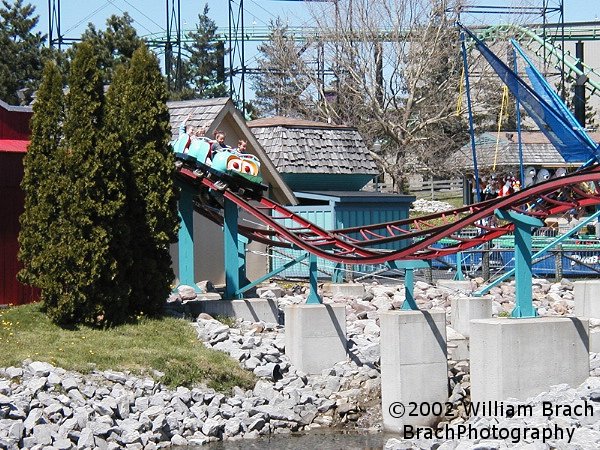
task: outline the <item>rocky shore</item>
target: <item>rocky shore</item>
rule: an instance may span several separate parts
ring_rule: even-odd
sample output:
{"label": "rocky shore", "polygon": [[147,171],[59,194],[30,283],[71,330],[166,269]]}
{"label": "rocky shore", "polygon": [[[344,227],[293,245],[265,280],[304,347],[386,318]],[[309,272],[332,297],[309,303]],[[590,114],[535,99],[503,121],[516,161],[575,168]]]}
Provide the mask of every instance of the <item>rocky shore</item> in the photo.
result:
{"label": "rocky shore", "polygon": [[[22,366],[0,369],[0,448],[61,449],[150,449],[178,445],[198,445],[221,439],[249,439],[276,433],[287,433],[343,424],[374,431],[380,429],[379,312],[399,308],[404,300],[403,285],[367,284],[365,294],[359,298],[324,296],[324,301],[346,304],[349,359],[317,375],[306,375],[292,366],[284,353],[283,328],[278,324],[238,322],[232,328],[202,313],[193,324],[205,345],[227,353],[260,378],[253,390],[236,389],[228,396],[204,387],[168,389],[161,384],[159,372],[153,379],[112,371],[96,372],[85,375],[67,371],[39,361],[25,361]],[[501,419],[469,417],[461,406],[469,397],[469,363],[453,359],[450,351],[449,372],[452,402],[456,405],[446,425],[456,426],[466,423],[484,424]],[[541,315],[570,315],[573,308],[573,284],[564,279],[560,284],[536,279],[534,287],[534,301]],[[452,298],[463,293],[417,281],[415,288],[416,301],[422,309],[444,309],[449,315]],[[569,401],[583,398],[600,400],[600,378],[589,378],[587,385],[574,389],[560,388],[544,395]],[[492,290],[494,315],[505,315],[514,305],[514,283],[506,283]],[[600,443],[600,432],[594,421],[576,423],[578,442]],[[387,448],[430,448],[434,442],[389,440]],[[296,289],[276,299],[281,309],[287,304],[304,302],[306,297]],[[440,448],[470,448],[456,442],[439,440]],[[600,375],[600,356],[592,357],[592,376]],[[263,290],[263,296],[274,296],[273,291]],[[498,441],[493,444],[483,443],[489,448],[497,448]],[[542,402],[542,396],[530,402]]]}

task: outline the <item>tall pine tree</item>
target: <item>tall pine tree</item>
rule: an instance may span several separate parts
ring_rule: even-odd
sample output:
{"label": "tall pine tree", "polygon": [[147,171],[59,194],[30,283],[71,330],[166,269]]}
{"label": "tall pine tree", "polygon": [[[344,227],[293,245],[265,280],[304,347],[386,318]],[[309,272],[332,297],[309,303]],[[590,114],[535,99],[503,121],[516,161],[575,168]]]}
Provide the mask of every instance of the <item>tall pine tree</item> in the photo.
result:
{"label": "tall pine tree", "polygon": [[67,324],[77,323],[100,324],[115,323],[123,320],[123,313],[126,309],[129,288],[123,281],[124,275],[112,241],[114,233],[118,233],[124,213],[123,163],[116,140],[103,129],[104,99],[102,78],[98,65],[98,60],[90,43],[78,44],[71,66],[69,76],[69,92],[67,96],[63,129],[64,138],[59,153],[63,169],[63,190],[57,202],[58,214],[54,231],[56,241],[48,253],[55,260],[55,268],[50,275],[54,283],[44,290],[44,301],[49,315],[56,323]]}
{"label": "tall pine tree", "polygon": [[217,25],[208,15],[209,9],[206,3],[202,14],[198,14],[198,21],[195,31],[188,32],[186,37],[191,40],[191,44],[184,44],[185,51],[191,56],[182,63],[182,83],[175,92],[170,95],[174,98],[207,98],[224,97],[228,94],[225,82],[224,60],[226,53],[223,41],[218,40]]}
{"label": "tall pine tree", "polygon": [[131,312],[153,314],[161,313],[165,298],[169,295],[170,283],[174,280],[168,243],[175,242],[178,226],[177,209],[174,182],[174,160],[169,145],[170,136],[169,113],[166,104],[167,94],[166,85],[160,71],[158,59],[142,44],[133,54],[129,67],[118,70],[107,96],[107,131],[117,134],[122,146],[125,167],[128,175],[126,187],[127,205],[127,227],[130,231],[131,264],[127,277],[132,287]]}
{"label": "tall pine tree", "polygon": [[310,81],[308,76],[309,70],[300,56],[303,52],[295,42],[287,27],[279,19],[271,23],[269,39],[258,47],[259,55],[257,59],[260,70],[260,74],[253,76],[252,80],[256,96],[254,104],[261,116],[276,115],[305,118],[315,107],[306,107],[302,97]]}
{"label": "tall pine tree", "polygon": [[39,16],[34,16],[35,7],[30,4],[23,5],[23,0],[17,0],[13,3],[3,0],[0,10],[0,99],[11,104],[18,104],[21,100],[25,101],[30,100],[26,94],[24,98],[19,98],[18,92],[23,89],[32,89],[37,87],[42,74],[43,65],[42,60],[42,48],[45,37],[39,32],[32,32],[39,20]]}
{"label": "tall pine tree", "polygon": [[58,154],[62,133],[61,125],[64,118],[64,100],[62,88],[62,76],[55,64],[49,61],[44,68],[42,80],[33,109],[31,142],[24,160],[24,173],[22,188],[25,194],[25,209],[20,218],[21,226],[19,237],[20,252],[19,257],[24,267],[19,274],[19,279],[23,282],[44,289],[52,285],[51,272],[55,262],[48,258],[48,250],[53,241],[54,235],[53,231],[58,215],[56,204],[61,194],[63,173]]}

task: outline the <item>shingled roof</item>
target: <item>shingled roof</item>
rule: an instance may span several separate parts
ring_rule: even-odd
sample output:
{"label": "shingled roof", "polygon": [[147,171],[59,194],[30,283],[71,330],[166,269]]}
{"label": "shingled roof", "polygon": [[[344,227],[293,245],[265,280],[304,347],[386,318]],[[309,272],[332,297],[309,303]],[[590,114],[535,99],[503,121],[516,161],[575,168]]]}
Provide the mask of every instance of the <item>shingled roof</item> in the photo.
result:
{"label": "shingled roof", "polygon": [[376,175],[379,171],[362,138],[355,128],[281,117],[273,117],[251,121],[247,124],[267,153],[279,172],[283,173],[342,174],[369,174]]}
{"label": "shingled roof", "polygon": [[[477,159],[478,167],[483,168],[497,166],[514,166],[519,164],[519,153],[518,136],[516,132],[501,133],[498,142],[498,148],[496,152],[497,134],[485,132],[476,138]],[[586,161],[568,163],[540,131],[521,132],[523,159],[523,165],[550,167],[561,167],[578,166]],[[470,142],[449,158],[449,165],[458,169],[473,168],[473,160]],[[591,133],[591,138],[597,142],[600,137],[600,133]]]}
{"label": "shingled roof", "polygon": [[179,101],[174,101],[168,102],[168,106],[170,114],[170,124],[172,129],[172,133],[174,137],[178,136],[178,129],[182,122],[190,115],[187,124],[196,127],[200,127],[204,126],[208,129],[217,127],[216,120],[219,116],[226,108],[229,98],[214,98],[212,99],[202,99]]}

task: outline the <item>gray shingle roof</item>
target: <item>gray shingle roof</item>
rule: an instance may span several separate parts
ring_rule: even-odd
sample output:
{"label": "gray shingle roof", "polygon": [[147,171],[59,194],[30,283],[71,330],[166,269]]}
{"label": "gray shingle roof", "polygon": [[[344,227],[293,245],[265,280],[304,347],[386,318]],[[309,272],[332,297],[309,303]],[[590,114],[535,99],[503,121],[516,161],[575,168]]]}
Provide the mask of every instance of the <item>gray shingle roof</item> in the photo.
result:
{"label": "gray shingle roof", "polygon": [[170,114],[170,123],[174,139],[178,136],[178,128],[188,115],[192,114],[187,124],[196,127],[204,126],[208,128],[214,121],[225,107],[229,99],[227,98],[215,98],[211,99],[200,99],[181,101],[172,101],[167,103]]}
{"label": "gray shingle roof", "polygon": [[15,112],[25,112],[30,113],[33,111],[32,106],[20,106],[10,105],[4,101],[0,100],[0,107],[8,111]]}
{"label": "gray shingle roof", "polygon": [[[492,168],[494,164],[498,167],[507,166],[515,166],[519,164],[519,148],[516,131],[515,133],[501,133],[496,152],[497,133],[484,133],[476,138],[477,162],[479,168]],[[522,132],[522,139],[523,165],[543,166],[548,167],[578,166],[585,161],[577,163],[567,163],[557,150],[545,137],[542,132]],[[457,169],[466,168],[473,168],[473,160],[470,142],[450,157],[449,164]],[[592,138],[596,137],[592,133]]]}
{"label": "gray shingle roof", "polygon": [[375,174],[379,172],[360,135],[356,129],[347,127],[333,126],[328,124],[304,121],[291,121],[285,118],[271,118],[248,122],[248,125],[271,159],[279,172],[283,173],[344,174]]}

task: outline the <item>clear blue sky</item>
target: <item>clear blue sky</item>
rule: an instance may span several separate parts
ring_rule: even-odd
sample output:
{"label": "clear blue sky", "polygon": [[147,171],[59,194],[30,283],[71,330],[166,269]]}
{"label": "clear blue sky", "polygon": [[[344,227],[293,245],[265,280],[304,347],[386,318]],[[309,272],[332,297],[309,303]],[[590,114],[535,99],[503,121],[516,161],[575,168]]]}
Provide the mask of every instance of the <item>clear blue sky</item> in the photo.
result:
{"label": "clear blue sky", "polygon": [[[92,22],[103,29],[106,18],[112,14],[122,14],[125,10],[133,17],[139,34],[143,35],[163,31],[166,27],[166,0],[61,0],[61,28],[65,37],[79,37],[86,27],[88,22]],[[280,17],[293,26],[311,23],[309,8],[324,7],[327,11],[327,4],[298,1],[256,0],[244,0],[245,18],[246,26],[267,26],[271,20]],[[192,28],[206,2],[210,9],[209,16],[226,32],[228,21],[228,0],[181,0],[181,16],[184,30]],[[565,21],[584,21],[600,19],[600,0],[564,0],[565,14]],[[30,0],[40,17],[39,29],[47,34],[48,26],[48,0]],[[543,0],[475,0],[476,5],[496,5],[513,6],[518,4],[541,5]],[[479,15],[477,21],[485,22],[486,18]],[[331,11],[333,14],[333,5],[329,5]],[[490,22],[495,20],[490,16]]]}
{"label": "clear blue sky", "polygon": [[[61,0],[61,26],[62,34],[66,37],[79,37],[86,28],[89,21],[103,29],[107,17],[113,14],[121,14],[126,11],[134,19],[138,34],[143,35],[164,31],[166,27],[166,0]],[[309,9],[312,4],[298,1],[252,0],[244,0],[244,16],[245,26],[249,27],[253,25],[264,27],[268,26],[270,21],[280,17],[287,21],[292,25],[300,25],[310,21]],[[223,31],[227,31],[228,23],[228,0],[181,0],[181,17],[183,29],[192,29],[197,20],[198,14],[202,12],[206,3],[209,7],[209,15]],[[36,8],[36,12],[40,17],[39,29],[47,34],[48,28],[48,0],[29,0]],[[236,12],[239,4],[236,0],[235,6]]]}

